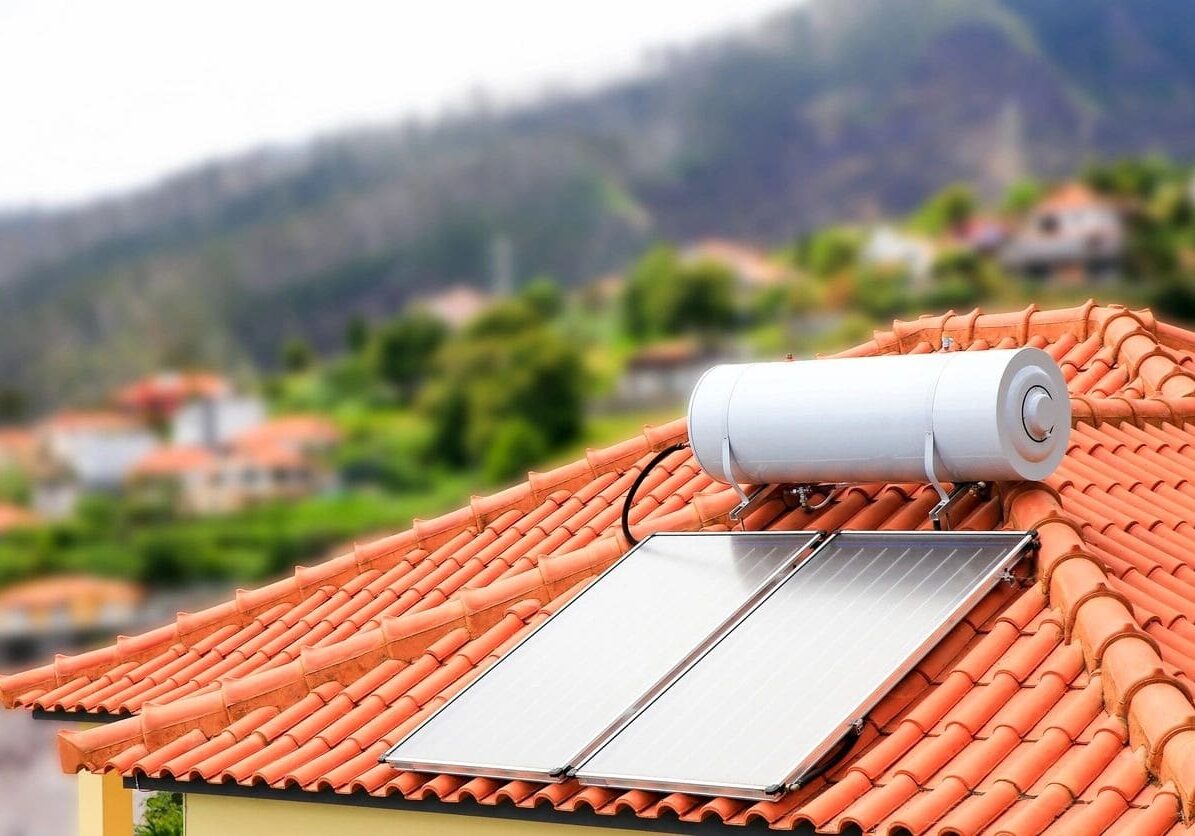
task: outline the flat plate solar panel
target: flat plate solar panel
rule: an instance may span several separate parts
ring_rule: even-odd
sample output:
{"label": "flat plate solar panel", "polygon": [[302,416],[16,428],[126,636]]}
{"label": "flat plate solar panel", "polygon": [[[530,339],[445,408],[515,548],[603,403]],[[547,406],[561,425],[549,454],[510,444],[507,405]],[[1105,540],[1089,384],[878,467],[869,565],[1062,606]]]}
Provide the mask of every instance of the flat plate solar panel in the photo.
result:
{"label": "flat plate solar panel", "polygon": [[772,797],[818,762],[852,726],[1000,579],[1005,569],[1015,563],[1031,538],[1024,533],[842,533],[830,539],[761,601],[609,739],[575,773],[584,784],[725,795],[751,799]]}
{"label": "flat plate solar panel", "polygon": [[659,685],[668,673],[700,649],[718,627],[746,608],[806,555],[819,533],[763,533],[748,539],[732,534],[656,534],[635,548],[385,755],[382,759],[402,769],[544,780],[576,762],[606,731]]}

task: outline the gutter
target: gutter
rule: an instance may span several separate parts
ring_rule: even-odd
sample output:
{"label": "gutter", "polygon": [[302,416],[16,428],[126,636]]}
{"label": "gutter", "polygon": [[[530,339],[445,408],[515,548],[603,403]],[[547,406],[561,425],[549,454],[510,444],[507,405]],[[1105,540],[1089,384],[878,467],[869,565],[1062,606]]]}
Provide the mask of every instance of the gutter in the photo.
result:
{"label": "gutter", "polygon": [[[434,798],[408,800],[400,794],[380,797],[358,792],[343,794],[329,790],[307,791],[296,788],[277,789],[267,786],[246,787],[238,784],[215,784],[133,776],[122,779],[124,787],[139,791],[213,795],[286,802],[313,803],[486,818],[517,821],[641,831],[649,833],[692,834],[696,836],[772,832],[766,824],[757,822],[745,825],[730,825],[711,819],[699,822],[684,822],[673,816],[650,819],[628,812],[611,815],[600,815],[584,806],[571,813],[545,804],[527,808],[508,804],[486,805],[471,799],[447,802]],[[810,836],[817,832],[806,823],[790,832]]]}

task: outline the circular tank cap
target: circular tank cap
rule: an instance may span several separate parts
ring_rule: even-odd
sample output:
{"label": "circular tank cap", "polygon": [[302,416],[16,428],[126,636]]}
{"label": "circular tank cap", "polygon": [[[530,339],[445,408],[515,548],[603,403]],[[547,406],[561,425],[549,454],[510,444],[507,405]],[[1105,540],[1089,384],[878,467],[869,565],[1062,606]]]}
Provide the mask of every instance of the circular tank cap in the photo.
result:
{"label": "circular tank cap", "polygon": [[1059,419],[1059,411],[1058,406],[1048,391],[1040,385],[1034,385],[1025,394],[1022,406],[1022,422],[1027,433],[1035,442],[1045,442],[1053,432]]}

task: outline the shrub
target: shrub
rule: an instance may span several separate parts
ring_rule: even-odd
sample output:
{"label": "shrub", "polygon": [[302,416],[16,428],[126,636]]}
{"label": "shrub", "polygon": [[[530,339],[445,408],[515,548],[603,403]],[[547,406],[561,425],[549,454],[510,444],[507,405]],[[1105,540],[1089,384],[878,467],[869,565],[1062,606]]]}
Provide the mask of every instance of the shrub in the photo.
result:
{"label": "shrub", "polygon": [[145,809],[145,822],[135,827],[135,836],[183,836],[184,828],[184,817],[181,793],[156,792],[147,799]]}
{"label": "shrub", "polygon": [[495,430],[493,440],[485,454],[483,465],[485,478],[492,482],[503,482],[519,475],[526,471],[529,466],[542,459],[548,452],[547,445],[543,435],[535,426],[519,417],[502,422]]}

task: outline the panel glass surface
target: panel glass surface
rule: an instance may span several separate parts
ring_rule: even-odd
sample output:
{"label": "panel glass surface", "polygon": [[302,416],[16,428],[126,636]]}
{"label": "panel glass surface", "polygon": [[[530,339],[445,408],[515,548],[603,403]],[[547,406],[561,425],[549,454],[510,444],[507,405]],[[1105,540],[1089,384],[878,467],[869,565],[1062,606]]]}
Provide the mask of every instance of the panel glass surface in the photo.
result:
{"label": "panel glass surface", "polygon": [[846,534],[837,535],[805,562],[657,698],[578,769],[582,783],[621,787],[642,787],[763,799],[817,762],[866,711],[995,583],[1026,541],[1024,534]]}
{"label": "panel glass surface", "polygon": [[660,534],[647,539],[386,755],[384,759],[401,768],[457,774],[539,778],[566,766],[724,622],[748,605],[769,581],[778,582],[817,534],[790,533],[782,534]]}

